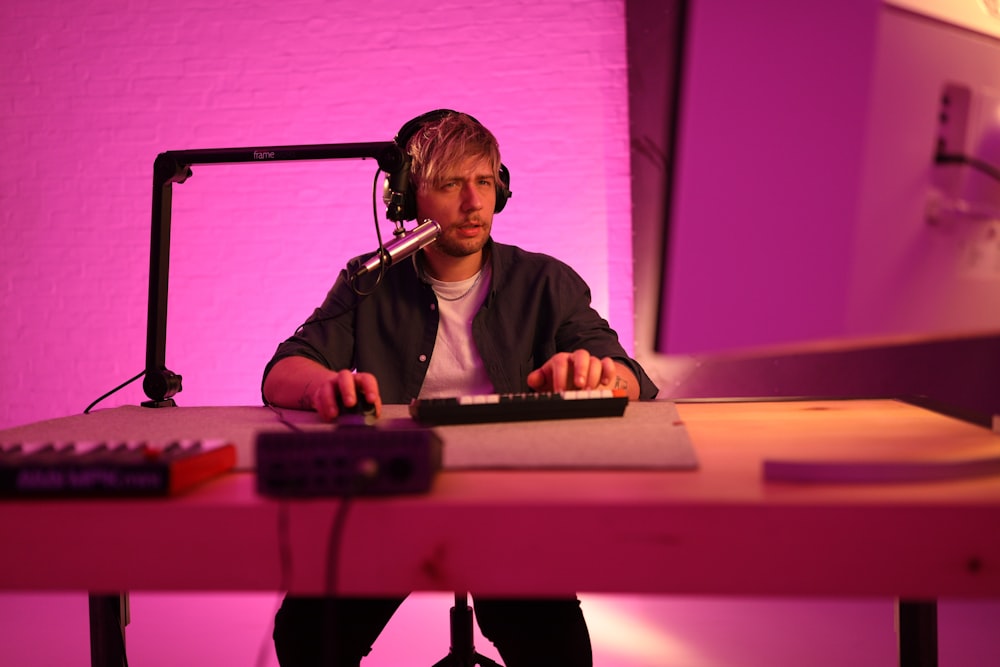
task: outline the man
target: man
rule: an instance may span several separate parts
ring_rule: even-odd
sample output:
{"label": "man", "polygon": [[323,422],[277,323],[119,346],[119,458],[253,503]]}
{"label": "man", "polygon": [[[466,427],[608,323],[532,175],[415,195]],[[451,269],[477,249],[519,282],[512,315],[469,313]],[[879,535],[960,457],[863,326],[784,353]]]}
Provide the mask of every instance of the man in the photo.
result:
{"label": "man", "polygon": [[[442,228],[437,239],[407,260],[391,265],[371,292],[356,289],[351,277],[361,259],[352,260],[313,317],[279,347],[264,372],[263,395],[273,405],[314,410],[327,420],[365,400],[380,414],[383,403],[407,403],[413,398],[596,388],[622,388],[631,399],[653,399],[658,391],[639,365],[626,354],[615,333],[591,307],[589,288],[570,267],[550,257],[491,240],[493,214],[503,209],[509,196],[509,177],[494,136],[474,118],[447,109],[422,115],[403,126],[395,140],[406,155],[401,182],[406,182],[402,219],[436,220]],[[303,598],[288,596],[275,620],[275,645],[282,667],[304,665],[357,666],[402,600]],[[490,600],[474,599],[480,630],[496,647],[507,667],[559,666],[588,667],[592,664],[589,634],[577,600]]]}

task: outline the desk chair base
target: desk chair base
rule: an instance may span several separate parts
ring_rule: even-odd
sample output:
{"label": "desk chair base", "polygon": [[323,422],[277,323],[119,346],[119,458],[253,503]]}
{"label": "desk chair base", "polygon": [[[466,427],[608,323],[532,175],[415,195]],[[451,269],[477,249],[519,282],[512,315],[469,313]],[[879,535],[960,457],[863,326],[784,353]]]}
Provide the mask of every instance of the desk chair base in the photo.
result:
{"label": "desk chair base", "polygon": [[504,667],[498,663],[476,652],[474,647],[473,636],[473,609],[468,603],[467,595],[463,593],[456,593],[455,598],[455,603],[450,612],[450,625],[451,647],[449,654],[432,666],[435,667]]}

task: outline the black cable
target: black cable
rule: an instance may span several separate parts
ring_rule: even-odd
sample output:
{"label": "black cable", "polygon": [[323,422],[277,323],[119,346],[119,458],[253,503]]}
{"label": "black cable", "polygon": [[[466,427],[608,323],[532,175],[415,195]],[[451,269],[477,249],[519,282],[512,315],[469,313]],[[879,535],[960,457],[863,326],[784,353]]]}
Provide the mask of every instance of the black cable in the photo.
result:
{"label": "black cable", "polygon": [[[288,590],[292,580],[293,566],[291,543],[289,506],[287,502],[280,502],[278,506],[277,519],[277,538],[279,561],[279,583],[278,590],[283,592]],[[256,667],[265,667],[270,661],[270,650],[273,645],[273,639],[269,632],[262,639],[258,649]],[[297,432],[304,432],[301,428],[287,419],[282,410],[264,399],[264,406],[271,410],[277,417],[279,422],[291,430]],[[272,620],[276,615],[282,604],[284,593],[278,596],[278,601],[271,614]]]}
{"label": "black cable", "polygon": [[292,422],[288,421],[281,409],[280,409],[265,399],[264,400],[264,405],[274,413],[278,417],[278,421],[293,431],[298,432],[304,432],[301,428]]}
{"label": "black cable", "polygon": [[345,495],[341,499],[332,519],[328,540],[326,559],[326,580],[324,584],[324,595],[326,602],[323,611],[323,622],[325,629],[321,652],[322,664],[333,664],[333,658],[336,654],[336,643],[343,628],[339,618],[341,610],[336,599],[336,584],[343,533],[347,515],[352,506],[352,495]]}
{"label": "black cable", "polygon": [[375,229],[378,242],[378,246],[380,250],[383,248],[382,240],[378,222],[378,206],[377,202],[378,198],[378,189],[379,177],[383,172],[378,168],[375,173],[372,189],[372,210]]}
{"label": "black cable", "polygon": [[[376,169],[372,192],[372,208],[375,230],[378,243],[377,253],[384,254],[384,246],[378,222],[377,196],[379,177],[382,173],[380,169]],[[88,414],[97,404],[144,376],[147,371],[143,371],[99,397],[86,407],[83,413]],[[386,263],[382,262],[376,279],[369,291],[362,291],[357,287],[354,277],[348,283],[350,287],[358,296],[366,297],[372,294],[382,281],[386,268]],[[351,308],[346,309],[339,313],[327,316],[307,319],[299,328],[309,325],[336,319],[352,311],[358,304],[354,304]],[[286,421],[282,418],[282,422],[293,428],[298,428]]]}
{"label": "black cable", "polygon": [[[337,597],[337,579],[343,535],[347,517],[354,498],[363,493],[367,485],[378,477],[379,471],[377,461],[362,461],[363,466],[354,471],[354,477],[352,487],[346,493],[342,494],[340,503],[332,519],[327,546],[327,564],[326,579],[324,587],[325,595],[329,597]],[[368,426],[361,426],[355,427],[349,426],[348,428],[370,429],[374,427]]]}
{"label": "black cable", "polygon": [[337,510],[332,517],[327,546],[326,562],[327,566],[324,587],[324,595],[329,601],[324,613],[324,622],[329,632],[323,643],[322,651],[325,659],[324,664],[331,662],[333,646],[330,641],[336,641],[337,633],[343,631],[338,617],[340,608],[335,600],[337,596],[337,581],[342,548],[343,536],[348,515],[352,507],[355,496],[361,493],[365,486],[377,476],[377,468],[373,467],[369,470],[356,470],[356,474],[354,488],[341,496]]}
{"label": "black cable", "polygon": [[1000,168],[994,166],[989,163],[979,159],[960,154],[956,154],[938,153],[935,157],[935,162],[939,164],[951,164],[966,165],[978,170],[987,175],[995,180],[1000,181]]}
{"label": "black cable", "polygon": [[337,597],[337,580],[342,540],[347,517],[352,506],[353,494],[347,494],[341,498],[337,510],[332,518],[327,547],[327,566],[324,592],[327,597]]}
{"label": "black cable", "polygon": [[[288,590],[292,575],[292,559],[290,529],[289,507],[287,502],[280,502],[278,507],[277,524],[280,580],[278,600],[271,614],[271,618],[274,619],[281,607],[284,596],[283,592]],[[273,646],[273,639],[270,633],[266,633],[259,646],[255,666],[260,667],[266,667],[270,662],[270,650]]]}
{"label": "black cable", "polygon": [[[351,507],[353,498],[362,492],[365,486],[377,476],[377,467],[357,470],[353,487],[341,497],[341,501],[332,519],[327,546],[327,568],[324,589],[328,596],[336,596],[336,582],[339,556],[346,518]],[[282,588],[286,591],[291,579],[291,551],[288,510],[287,504],[283,503],[279,506],[278,525],[278,541],[281,570]],[[265,406],[277,415],[279,422],[293,431],[301,433],[307,432],[288,420],[280,409],[265,401]]]}
{"label": "black cable", "polygon": [[143,371],[98,398],[85,408],[83,412],[85,414],[89,414],[93,407],[108,397],[119,391],[128,385],[145,375],[146,371],[144,369]]}
{"label": "black cable", "polygon": [[[347,282],[348,286],[355,295],[363,299],[373,294],[382,282],[386,269],[386,262],[380,262],[379,270],[370,289],[366,291],[361,289],[357,285],[357,276],[350,273]],[[307,326],[335,320],[351,312],[358,307],[356,302],[336,313],[323,315],[316,313],[300,325],[297,331]],[[378,215],[376,197],[377,188],[381,171],[377,169],[373,183],[372,208],[375,230],[378,242],[378,248],[376,253],[385,256],[384,246],[378,222]],[[321,313],[322,309],[316,309]]]}
{"label": "black cable", "polygon": [[[342,496],[337,509],[332,518],[328,536],[324,588],[325,597],[336,597],[337,574],[339,567],[341,547],[348,514],[353,505],[353,498],[363,490],[364,486],[376,476],[377,468],[357,470],[354,487]],[[288,503],[283,502],[279,505],[277,526],[280,570],[280,590],[288,591],[292,581],[292,557],[289,507]],[[276,415],[280,423],[296,433],[306,431],[288,420],[281,409],[265,401],[265,405]],[[327,612],[327,620],[331,627],[337,627],[337,621],[332,603]],[[265,640],[258,653],[257,666],[263,665],[266,658],[265,651],[268,644]],[[330,646],[324,645],[324,653],[329,650]]]}
{"label": "black cable", "polygon": [[[380,169],[376,170],[372,190],[372,209],[374,225],[378,246],[376,252],[380,257],[385,257],[384,245],[379,225],[377,197],[379,178],[382,173]],[[351,275],[348,282],[352,290],[359,296],[366,297],[372,294],[380,285],[385,273],[386,267],[386,262],[382,261],[379,266],[379,270],[376,278],[370,289],[366,291],[361,289],[357,285],[357,275]]]}

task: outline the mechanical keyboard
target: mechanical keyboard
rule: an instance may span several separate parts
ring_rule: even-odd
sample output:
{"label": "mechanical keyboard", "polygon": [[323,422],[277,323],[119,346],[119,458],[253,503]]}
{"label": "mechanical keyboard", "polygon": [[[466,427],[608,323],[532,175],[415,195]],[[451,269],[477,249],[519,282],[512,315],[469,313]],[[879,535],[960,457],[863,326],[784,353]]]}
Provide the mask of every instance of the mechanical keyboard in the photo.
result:
{"label": "mechanical keyboard", "polygon": [[221,440],[179,440],[166,443],[133,442],[0,443],[0,497],[14,498],[51,497],[126,497],[172,495],[232,469],[236,462],[236,446]]}
{"label": "mechanical keyboard", "polygon": [[601,417],[623,416],[628,400],[624,391],[604,389],[600,390],[576,390],[560,392],[532,392],[508,394],[492,394],[442,398],[414,399],[409,406],[409,412],[413,419],[423,424],[436,425]]}

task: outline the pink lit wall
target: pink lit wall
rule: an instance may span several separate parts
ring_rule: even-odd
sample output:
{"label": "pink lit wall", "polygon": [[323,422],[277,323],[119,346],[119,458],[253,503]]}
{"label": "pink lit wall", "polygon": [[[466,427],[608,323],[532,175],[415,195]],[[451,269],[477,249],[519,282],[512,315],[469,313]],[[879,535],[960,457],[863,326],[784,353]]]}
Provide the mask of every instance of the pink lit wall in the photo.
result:
{"label": "pink lit wall", "polygon": [[[0,282],[4,325],[0,331],[0,427],[81,412],[94,399],[144,368],[152,167],[155,156],[165,150],[242,146],[387,141],[407,119],[436,107],[466,110],[496,132],[515,196],[494,225],[496,239],[558,256],[578,269],[593,288],[594,303],[631,347],[631,249],[623,2],[602,0],[568,3],[356,2],[238,2],[93,0],[77,3],[7,2],[0,9],[0,113],[5,157],[0,163]],[[180,405],[259,404],[260,371],[279,340],[289,335],[319,302],[348,257],[376,248],[371,198],[374,160],[197,167],[189,182],[175,186],[166,365],[185,379]],[[133,404],[145,398],[138,383],[101,405]]]}

